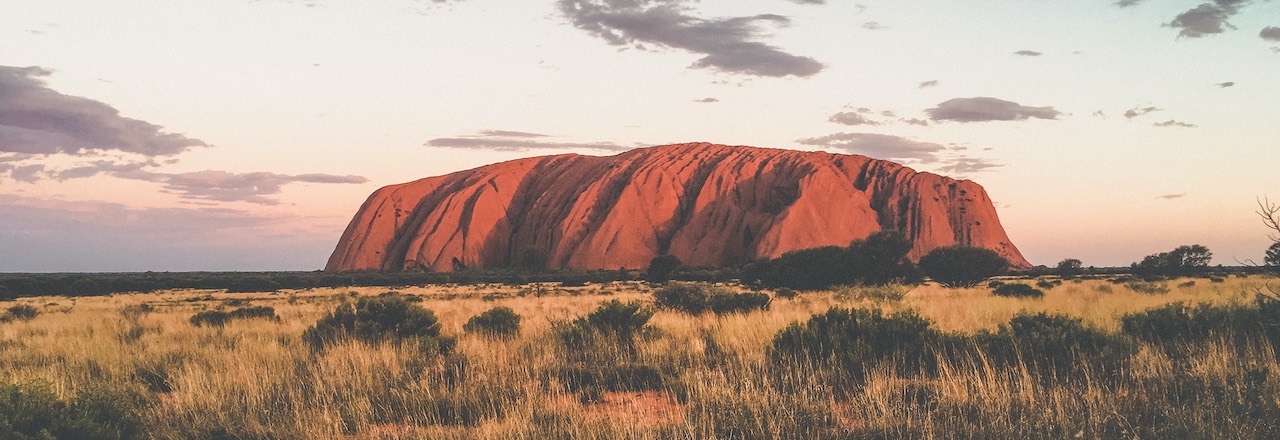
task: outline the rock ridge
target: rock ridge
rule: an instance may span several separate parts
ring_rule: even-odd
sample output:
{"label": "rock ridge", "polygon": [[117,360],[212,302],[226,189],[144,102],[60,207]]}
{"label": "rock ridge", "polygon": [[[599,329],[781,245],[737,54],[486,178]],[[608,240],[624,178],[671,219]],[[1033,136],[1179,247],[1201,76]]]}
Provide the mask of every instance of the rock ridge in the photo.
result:
{"label": "rock ridge", "polygon": [[978,183],[920,172],[892,162],[855,155],[695,143],[642,148],[607,157],[569,154],[520,159],[384,187],[374,192],[355,214],[326,265],[326,270],[417,270],[448,271],[464,268],[495,268],[515,265],[527,251],[545,253],[550,269],[597,269],[642,268],[656,255],[671,253],[690,266],[734,266],[794,250],[830,245],[844,245],[883,229],[900,230],[915,243],[909,255],[914,260],[937,247],[958,244],[990,248],[1020,267],[1030,266],[1004,232],[988,194]]}

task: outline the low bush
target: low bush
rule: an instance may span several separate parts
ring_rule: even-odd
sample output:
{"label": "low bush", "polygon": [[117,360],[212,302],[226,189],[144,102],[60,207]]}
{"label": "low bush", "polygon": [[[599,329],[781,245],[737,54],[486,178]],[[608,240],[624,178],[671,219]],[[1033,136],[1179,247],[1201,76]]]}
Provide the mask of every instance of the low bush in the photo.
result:
{"label": "low bush", "polygon": [[779,298],[788,299],[792,299],[797,298],[798,294],[795,290],[788,288],[780,288],[774,291],[774,296]]}
{"label": "low bush", "polygon": [[39,310],[33,306],[25,304],[19,304],[7,308],[6,317],[11,320],[24,320],[24,321],[33,319],[39,315]]}
{"label": "low bush", "polygon": [[70,439],[97,439],[106,440],[146,438],[146,430],[142,415],[148,403],[143,396],[136,392],[118,390],[101,387],[90,387],[83,389],[72,399],[64,401],[57,398],[50,383],[43,382],[30,382],[20,384],[0,383],[0,438],[17,440]]}
{"label": "low bush", "polygon": [[194,315],[190,318],[190,322],[197,327],[207,326],[220,327],[232,320],[249,319],[265,319],[275,321],[279,321],[279,317],[276,315],[273,307],[265,306],[255,306],[236,309],[229,312],[217,310],[200,312]]}
{"label": "low bush", "polygon": [[1040,298],[1044,296],[1043,291],[1029,285],[1017,283],[1010,283],[1001,285],[993,290],[993,294],[997,296],[1020,298]]}
{"label": "low bush", "polygon": [[1237,305],[1215,306],[1206,303],[1191,307],[1179,302],[1124,316],[1122,320],[1122,332],[1144,341],[1173,348],[1178,344],[1203,342],[1218,338],[1230,338],[1241,344],[1253,340],[1265,340],[1280,350],[1280,302],[1259,294],[1253,307]]}
{"label": "low bush", "polygon": [[861,380],[865,372],[877,365],[886,363],[900,374],[915,374],[922,371],[932,371],[936,363],[934,349],[948,338],[931,327],[931,323],[910,310],[885,317],[880,310],[834,308],[823,314],[815,314],[805,323],[794,322],[775,336],[770,349],[770,356],[777,363],[785,365],[801,362],[831,363],[854,380]]}
{"label": "low bush", "polygon": [[1015,369],[1021,365],[1040,373],[1043,380],[1069,380],[1075,378],[1103,376],[1114,377],[1123,370],[1135,348],[1128,338],[1085,326],[1080,319],[1063,315],[1037,314],[1017,314],[1007,325],[1001,325],[996,332],[980,331],[975,337],[978,347],[984,352],[986,361],[1000,368]]}
{"label": "low bush", "polygon": [[769,309],[771,302],[771,298],[766,293],[757,293],[747,292],[745,293],[732,293],[725,295],[719,295],[711,297],[710,307],[712,312],[717,314],[740,313],[747,313],[756,310],[765,310]]}
{"label": "low bush", "polygon": [[734,313],[744,313],[756,310],[768,309],[771,299],[766,293],[738,293],[726,289],[700,284],[679,283],[668,285],[654,292],[655,303],[657,307],[698,315],[709,311],[717,314]]}
{"label": "low bush", "polygon": [[1168,293],[1171,290],[1163,283],[1158,282],[1140,281],[1136,281],[1125,282],[1125,286],[1131,290],[1137,292],[1152,295],[1156,295]]}
{"label": "low bush", "polygon": [[510,308],[498,306],[471,318],[464,324],[463,329],[468,332],[503,338],[510,338],[518,335],[520,327],[521,317]]}
{"label": "low bush", "polygon": [[355,302],[345,301],[302,334],[303,340],[319,351],[331,344],[348,338],[373,345],[383,343],[412,344],[425,354],[447,354],[451,352],[456,342],[454,338],[440,334],[441,325],[433,312],[409,301],[399,295],[382,295],[375,297],[361,297]]}
{"label": "low bush", "polygon": [[646,325],[654,313],[653,309],[637,301],[624,303],[615,299],[605,302],[589,315],[571,321],[555,323],[553,331],[568,351],[566,355],[572,360],[595,363],[610,362],[625,358],[633,358],[637,355],[636,348],[636,339],[652,330]]}

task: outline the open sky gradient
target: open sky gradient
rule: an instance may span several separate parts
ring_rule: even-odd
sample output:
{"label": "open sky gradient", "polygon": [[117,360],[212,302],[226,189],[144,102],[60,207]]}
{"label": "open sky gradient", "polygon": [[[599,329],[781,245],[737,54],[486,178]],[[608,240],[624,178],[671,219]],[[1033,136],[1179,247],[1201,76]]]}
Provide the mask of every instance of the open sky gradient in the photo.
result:
{"label": "open sky gradient", "polygon": [[1068,256],[1096,266],[1122,265],[1183,244],[1201,243],[1214,251],[1216,265],[1258,260],[1270,242],[1255,212],[1257,197],[1280,199],[1280,0],[991,0],[983,2],[842,0],[47,0],[6,2],[0,17],[0,271],[308,270],[321,268],[352,214],[375,188],[515,158],[569,152],[604,155],[642,146],[694,141],[863,154],[981,183],[994,198],[1007,233],[1033,264],[1051,265]]}

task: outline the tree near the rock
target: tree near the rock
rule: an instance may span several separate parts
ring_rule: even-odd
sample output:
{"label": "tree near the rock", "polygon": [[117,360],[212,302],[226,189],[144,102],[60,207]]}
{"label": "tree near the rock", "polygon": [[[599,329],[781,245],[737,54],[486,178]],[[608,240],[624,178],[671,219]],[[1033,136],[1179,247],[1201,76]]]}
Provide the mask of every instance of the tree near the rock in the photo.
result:
{"label": "tree near the rock", "polygon": [[1180,246],[1173,251],[1149,255],[1140,262],[1134,263],[1131,267],[1132,272],[1139,275],[1180,276],[1195,275],[1207,268],[1212,257],[1212,253],[1207,247],[1198,244]]}
{"label": "tree near the rock", "polygon": [[1059,262],[1055,268],[1055,273],[1061,277],[1066,278],[1077,276],[1083,272],[1082,261],[1074,258],[1068,258]]}
{"label": "tree near the rock", "polygon": [[658,255],[651,260],[645,272],[646,279],[651,282],[662,283],[669,281],[673,273],[684,264],[676,257],[672,255]]}
{"label": "tree near the rock", "polygon": [[989,249],[958,245],[937,248],[930,252],[920,259],[919,266],[928,277],[941,284],[948,287],[972,287],[991,277],[1003,274],[1008,268],[1009,262],[994,251]]}

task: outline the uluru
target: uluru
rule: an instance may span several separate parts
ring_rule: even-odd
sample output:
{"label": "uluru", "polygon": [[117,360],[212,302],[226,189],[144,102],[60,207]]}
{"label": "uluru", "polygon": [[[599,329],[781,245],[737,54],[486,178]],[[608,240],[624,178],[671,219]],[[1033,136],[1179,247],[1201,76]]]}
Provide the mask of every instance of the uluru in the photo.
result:
{"label": "uluru", "polygon": [[520,159],[384,187],[374,192],[355,214],[328,261],[326,271],[411,270],[450,271],[460,268],[500,268],[514,265],[528,251],[546,255],[548,268],[573,270],[643,268],[657,255],[671,254],[690,266],[736,266],[795,250],[832,245],[842,246],[881,230],[898,230],[915,243],[909,255],[914,261],[934,248],[958,244],[992,249],[1018,267],[1031,266],[1008,237],[984,188],[974,181],[953,179],[866,156],[699,143],[687,143],[637,149],[606,157],[569,154]]}

